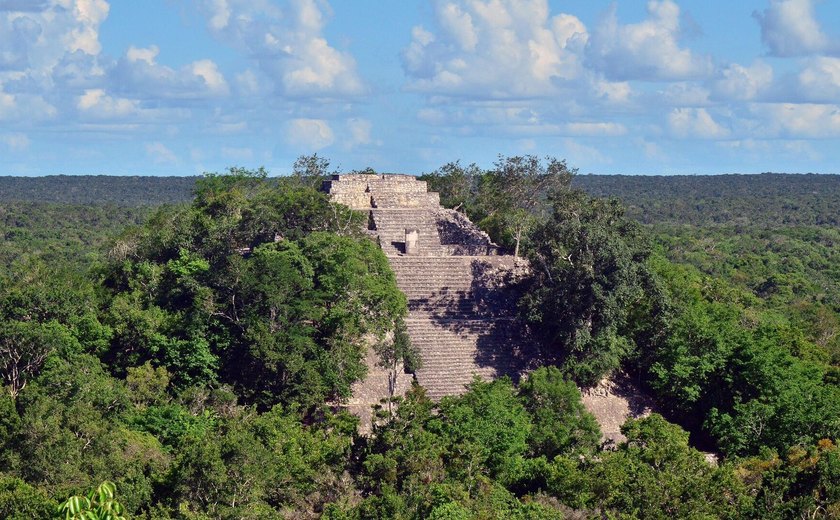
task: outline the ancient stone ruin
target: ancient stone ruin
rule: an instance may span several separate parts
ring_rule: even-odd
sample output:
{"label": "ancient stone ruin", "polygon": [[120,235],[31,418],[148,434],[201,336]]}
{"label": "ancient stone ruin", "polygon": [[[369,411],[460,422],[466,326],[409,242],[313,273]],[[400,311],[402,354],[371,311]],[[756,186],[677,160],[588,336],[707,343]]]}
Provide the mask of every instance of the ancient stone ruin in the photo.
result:
{"label": "ancient stone ruin", "polygon": [[[516,319],[514,306],[519,296],[516,283],[527,267],[505,254],[463,214],[441,207],[438,193],[428,192],[426,183],[408,175],[334,175],[323,187],[335,201],[368,213],[368,232],[382,247],[395,273],[398,287],[408,298],[409,314],[406,320],[410,340],[421,356],[422,365],[414,375],[432,399],[463,393],[475,375],[488,380],[508,374],[515,380],[539,362],[532,344]],[[593,389],[582,389],[584,405],[597,417],[606,443],[623,441],[619,428],[628,416],[638,417],[649,413],[652,405],[626,378],[606,379]],[[369,376],[355,385],[349,409],[362,418],[362,431],[369,429],[371,406],[390,395],[402,395],[411,385],[411,375],[402,374],[395,383],[389,379],[387,371],[377,366],[376,354],[370,353],[368,358]]]}
{"label": "ancient stone ruin", "polygon": [[[438,193],[428,192],[426,183],[408,175],[363,175],[336,175],[323,186],[335,201],[369,214],[368,231],[380,244],[394,270],[399,288],[408,298],[409,312],[406,323],[412,344],[419,352],[423,364],[414,375],[433,399],[462,392],[475,375],[487,379],[508,375],[517,378],[532,357],[526,350],[529,342],[523,340],[522,331],[514,318],[515,282],[519,270],[513,256],[501,254],[499,249],[491,240],[461,213],[441,207]],[[358,395],[368,389],[374,394],[380,391],[369,387],[357,388],[356,397],[363,402],[370,399]]]}

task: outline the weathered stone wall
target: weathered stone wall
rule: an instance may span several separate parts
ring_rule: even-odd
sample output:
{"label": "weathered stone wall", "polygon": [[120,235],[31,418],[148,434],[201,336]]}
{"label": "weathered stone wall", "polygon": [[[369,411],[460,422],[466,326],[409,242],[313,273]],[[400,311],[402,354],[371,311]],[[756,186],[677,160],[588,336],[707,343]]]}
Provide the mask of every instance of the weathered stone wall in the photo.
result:
{"label": "weathered stone wall", "polygon": [[463,214],[450,209],[441,209],[437,215],[437,226],[441,244],[447,254],[452,256],[461,255],[472,256],[495,255],[503,254],[501,248],[492,242],[489,236],[478,228]]}
{"label": "weathered stone wall", "polygon": [[357,210],[362,210],[372,208],[394,208],[431,207],[439,204],[439,194],[432,192],[428,192],[426,181],[418,181],[415,177],[407,175],[378,175],[354,174],[352,175],[337,175],[324,182],[323,189],[330,194],[333,200]]}

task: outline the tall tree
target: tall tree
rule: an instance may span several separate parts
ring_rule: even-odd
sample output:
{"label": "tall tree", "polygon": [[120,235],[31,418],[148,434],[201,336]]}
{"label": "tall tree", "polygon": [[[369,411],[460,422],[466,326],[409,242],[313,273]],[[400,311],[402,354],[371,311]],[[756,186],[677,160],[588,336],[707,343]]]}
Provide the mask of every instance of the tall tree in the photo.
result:
{"label": "tall tree", "polygon": [[548,220],[534,229],[529,238],[533,248],[529,251],[533,272],[530,288],[520,302],[524,316],[543,343],[545,355],[558,361],[565,372],[580,383],[593,384],[606,373],[617,368],[625,357],[634,350],[633,338],[628,329],[628,318],[634,306],[646,305],[645,300],[656,296],[656,289],[646,263],[650,250],[639,225],[625,218],[618,202],[591,198],[579,191],[558,192],[553,198],[553,213]]}
{"label": "tall tree", "polygon": [[550,212],[550,205],[546,203],[554,196],[568,190],[572,178],[577,169],[569,169],[565,161],[550,157],[545,157],[545,163],[535,156],[528,156],[499,157],[491,170],[487,171],[482,178],[480,189],[480,202],[485,224],[494,227],[504,242],[514,243],[514,255],[519,256],[521,242],[531,228],[546,218]]}

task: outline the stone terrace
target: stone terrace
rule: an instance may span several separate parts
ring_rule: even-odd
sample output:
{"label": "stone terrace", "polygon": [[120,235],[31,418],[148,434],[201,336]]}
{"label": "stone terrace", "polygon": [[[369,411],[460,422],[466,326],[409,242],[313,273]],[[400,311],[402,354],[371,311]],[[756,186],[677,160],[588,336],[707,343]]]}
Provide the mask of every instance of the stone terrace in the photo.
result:
{"label": "stone terrace", "polygon": [[[408,297],[409,313],[406,323],[411,341],[420,354],[422,366],[414,376],[434,399],[462,392],[475,375],[487,380],[507,374],[517,379],[533,356],[521,347],[527,344],[515,319],[512,306],[516,299],[516,280],[523,268],[517,265],[512,256],[500,255],[497,246],[462,214],[440,207],[438,193],[428,192],[426,183],[406,175],[341,175],[324,182],[324,188],[335,201],[369,214],[369,231],[379,242],[395,273],[398,286]],[[366,388],[358,388],[359,393],[364,393]],[[364,381],[363,387],[374,383]]]}

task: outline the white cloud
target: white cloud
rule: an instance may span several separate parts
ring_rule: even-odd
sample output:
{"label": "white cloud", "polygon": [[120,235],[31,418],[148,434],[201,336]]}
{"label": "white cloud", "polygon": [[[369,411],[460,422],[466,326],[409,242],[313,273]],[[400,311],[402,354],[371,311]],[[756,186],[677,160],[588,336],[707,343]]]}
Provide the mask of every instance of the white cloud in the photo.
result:
{"label": "white cloud", "polygon": [[[529,136],[619,137],[628,134],[626,126],[618,122],[603,120],[594,117],[575,119],[561,123],[557,114],[551,113],[548,106],[538,107],[535,103],[522,101],[493,100],[483,102],[465,103],[455,106],[429,107],[420,109],[417,114],[417,118],[421,123],[433,126],[458,128],[462,132],[491,134],[496,137],[503,136],[520,137]],[[542,108],[546,109],[549,113],[544,113]]]}
{"label": "white cloud", "polygon": [[657,143],[640,138],[636,138],[633,143],[641,148],[646,158],[661,161],[668,161],[668,156]]}
{"label": "white cloud", "polygon": [[605,101],[610,104],[624,104],[629,101],[632,93],[632,88],[628,82],[616,82],[608,81],[598,78],[592,81],[591,89],[597,98]]}
{"label": "white cloud", "polygon": [[603,72],[609,80],[674,80],[706,77],[713,70],[710,57],[695,55],[691,50],[680,47],[680,7],[671,0],[652,0],[647,3],[648,19],[640,23],[620,25],[617,18],[617,5],[613,4],[591,35],[586,51],[588,62],[595,68]]}
{"label": "white cloud", "polygon": [[333,131],[328,122],[322,119],[292,119],[287,126],[287,138],[290,144],[302,147],[307,151],[319,150],[328,146],[334,143],[335,139]]}
{"label": "white cloud", "polygon": [[271,80],[262,73],[249,68],[242,72],[236,75],[235,80],[236,89],[240,95],[252,97],[261,97],[269,95],[272,89]]}
{"label": "white cloud", "polygon": [[170,67],[158,64],[156,60],[159,53],[158,47],[154,45],[148,48],[129,47],[125,55],[109,73],[109,79],[116,92],[130,97],[145,98],[193,99],[197,98],[226,96],[229,92],[229,86],[214,61],[207,59],[199,60],[183,66],[176,70]]}
{"label": "white cloud", "polygon": [[[287,95],[305,97],[325,96],[330,97],[352,96],[363,93],[365,89],[356,69],[355,59],[348,53],[340,51],[329,44],[323,34],[328,5],[316,0],[291,0],[283,9],[266,0],[202,0],[201,6],[208,17],[208,27],[217,38],[238,48],[254,60],[256,66],[274,85],[276,89]],[[252,71],[250,76],[240,76],[240,84],[252,88],[254,76]]]}
{"label": "white cloud", "polygon": [[13,94],[5,92],[0,87],[0,121],[4,121],[16,123],[23,126],[39,121],[47,120],[55,118],[58,112],[55,106],[46,101],[41,95],[24,93],[17,93]]}
{"label": "white cloud", "polygon": [[[73,14],[78,24],[64,37],[69,52],[80,50],[88,54],[95,55],[100,53],[101,47],[98,36],[99,25],[107,18],[110,7],[106,0],[74,0],[73,5]],[[68,2],[59,0],[59,4]]]}
{"label": "white cloud", "polygon": [[161,142],[154,142],[150,143],[147,143],[145,147],[147,156],[148,156],[157,164],[174,164],[179,162],[177,156]]}
{"label": "white cloud", "polygon": [[217,123],[208,129],[213,133],[225,135],[241,134],[249,129],[248,123],[244,121],[240,121],[236,122],[221,122]]}
{"label": "white cloud", "polygon": [[99,87],[104,77],[100,55],[99,27],[107,17],[110,7],[106,0],[51,0],[24,2],[8,0],[0,3],[0,119],[10,123],[8,127],[23,129],[39,122],[50,120],[60,121],[66,109],[72,110],[78,96],[86,89]]}
{"label": "white cloud", "polygon": [[0,51],[0,70],[19,70],[24,69],[28,66],[29,58],[29,49],[36,43],[42,32],[41,25],[31,16],[8,16],[4,17],[0,13]]}
{"label": "white cloud", "polygon": [[783,103],[769,103],[767,104],[753,104],[750,108],[755,116],[764,120],[769,132],[773,135],[779,135],[797,138],[827,138],[840,136],[840,106],[832,104],[805,104]]}
{"label": "white cloud", "polygon": [[486,2],[470,0],[448,0],[436,2],[435,17],[437,25],[434,32],[416,26],[412,32],[412,41],[402,54],[403,67],[409,78],[409,89],[423,92],[491,98],[550,96],[558,92],[557,83],[581,77],[580,54],[589,34],[581,21],[568,13],[550,16],[547,0],[493,0]]}
{"label": "white cloud", "polygon": [[808,55],[825,51],[832,43],[822,30],[815,17],[813,0],[770,0],[770,6],[761,13],[757,12],[753,13],[761,28],[762,40],[769,49],[772,55],[784,57]]}
{"label": "white cloud", "polygon": [[824,57],[817,57],[809,60],[798,75],[798,91],[801,96],[810,101],[823,102],[840,102],[840,58]]}
{"label": "white cloud", "polygon": [[472,17],[469,12],[463,11],[460,6],[452,3],[442,4],[442,6],[439,10],[439,18],[443,29],[449,33],[457,43],[461,51],[474,51],[478,42],[478,37],[476,29],[472,22]]}
{"label": "white cloud", "polygon": [[203,79],[208,91],[217,94],[226,94],[229,92],[227,83],[224,77],[220,72],[217,66],[212,60],[205,59],[194,62],[189,65],[192,74]]}
{"label": "white cloud", "polygon": [[231,10],[228,4],[227,0],[208,0],[207,7],[211,14],[209,22],[210,27],[215,30],[222,30],[227,26],[230,20]]}
{"label": "white cloud", "polygon": [[158,46],[153,45],[148,48],[139,48],[132,46],[130,46],[126,53],[126,58],[131,62],[143,61],[149,65],[154,65],[159,52]]}
{"label": "white cloud", "polygon": [[705,108],[675,108],[670,113],[668,117],[668,123],[671,130],[676,137],[683,138],[716,139],[724,138],[729,134],[728,130],[717,123],[708,112]]}
{"label": "white cloud", "polygon": [[50,0],[40,2],[32,1],[23,12],[19,9],[22,2],[6,2],[0,5],[0,68],[0,81],[11,74],[27,76],[33,80],[49,77],[53,68],[68,55],[79,53],[95,57],[102,51],[99,39],[99,28],[108,15],[110,7],[106,0]]}
{"label": "white cloud", "polygon": [[109,119],[124,118],[128,116],[136,115],[139,111],[139,101],[122,98],[116,98],[109,95],[102,89],[91,89],[86,91],[78,98],[76,106],[81,113],[96,119]]}
{"label": "white cloud", "polygon": [[732,64],[721,70],[719,79],[715,81],[715,92],[721,98],[727,100],[753,100],[773,83],[773,68],[762,61],[757,61],[749,68],[738,64]]}

